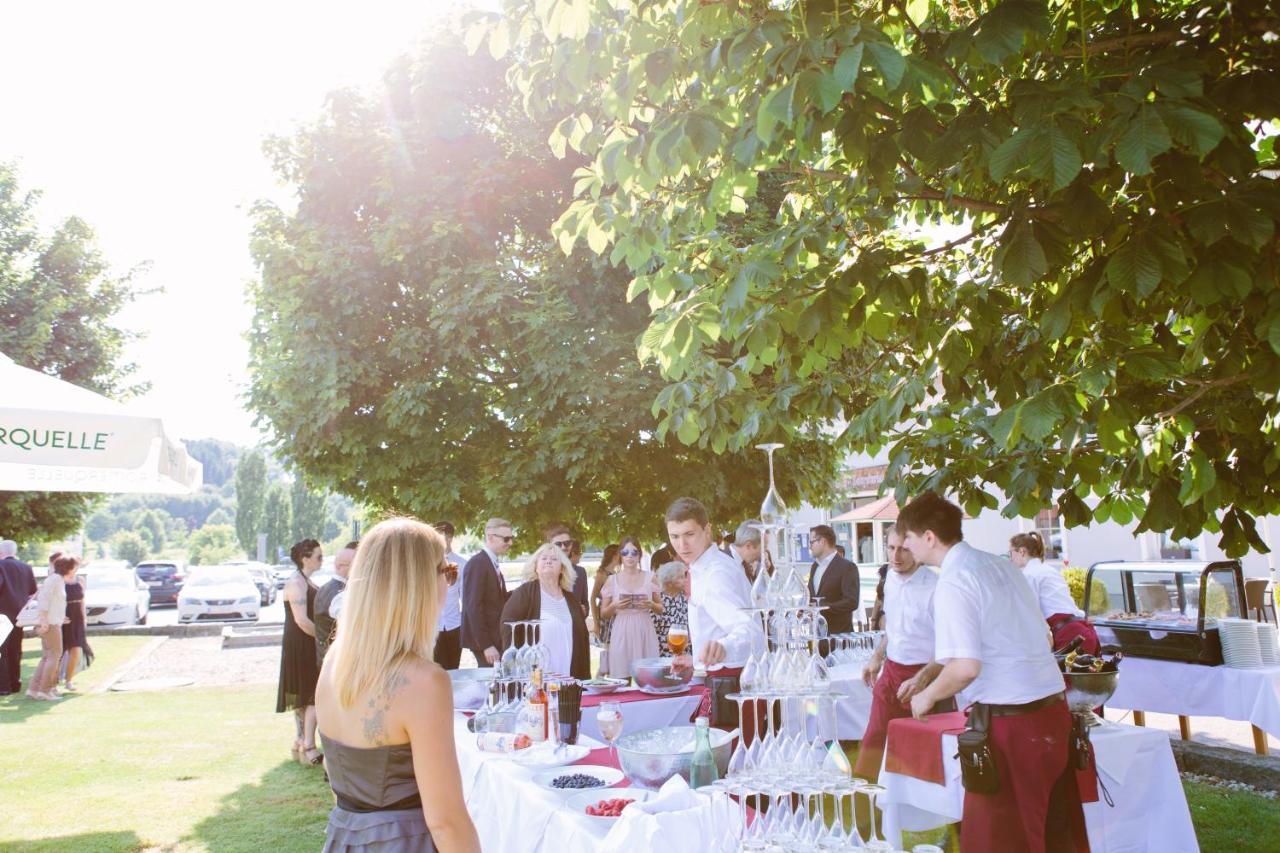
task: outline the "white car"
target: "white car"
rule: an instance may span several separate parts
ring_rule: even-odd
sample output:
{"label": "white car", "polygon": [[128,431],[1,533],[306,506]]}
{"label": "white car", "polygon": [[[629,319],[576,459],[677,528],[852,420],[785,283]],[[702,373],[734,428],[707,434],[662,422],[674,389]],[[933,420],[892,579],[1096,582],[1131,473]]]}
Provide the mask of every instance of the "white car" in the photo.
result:
{"label": "white car", "polygon": [[255,622],[259,619],[260,593],[246,568],[234,566],[193,567],[178,597],[178,614],[180,623],[192,623],[204,621],[242,621]]}
{"label": "white car", "polygon": [[150,589],[147,584],[139,579],[133,569],[91,564],[77,574],[82,577],[85,591],[86,625],[124,625],[145,624],[150,606]]}

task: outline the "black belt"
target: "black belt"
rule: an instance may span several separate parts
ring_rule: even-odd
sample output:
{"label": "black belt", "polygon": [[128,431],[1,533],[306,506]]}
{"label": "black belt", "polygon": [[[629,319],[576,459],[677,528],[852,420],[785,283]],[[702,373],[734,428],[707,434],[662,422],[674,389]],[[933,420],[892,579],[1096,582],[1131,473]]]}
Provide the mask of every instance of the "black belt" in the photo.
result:
{"label": "black belt", "polygon": [[335,799],[338,806],[349,812],[362,813],[371,813],[420,809],[421,805],[420,795],[416,793],[391,804],[376,806],[352,800],[339,793],[335,792]]}
{"label": "black belt", "polygon": [[1064,692],[1059,692],[1027,703],[1006,705],[987,704],[983,703],[993,717],[1002,717],[1024,715],[1056,704],[1065,700]]}

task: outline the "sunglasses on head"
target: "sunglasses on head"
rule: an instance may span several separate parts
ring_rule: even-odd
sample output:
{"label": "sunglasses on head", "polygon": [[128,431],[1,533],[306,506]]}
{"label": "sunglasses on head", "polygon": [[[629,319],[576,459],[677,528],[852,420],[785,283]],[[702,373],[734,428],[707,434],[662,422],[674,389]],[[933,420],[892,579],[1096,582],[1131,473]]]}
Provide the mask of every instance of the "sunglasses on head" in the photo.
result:
{"label": "sunglasses on head", "polygon": [[630,547],[621,549],[619,553],[623,556],[636,556],[640,555],[640,551],[635,548]]}
{"label": "sunglasses on head", "polygon": [[458,567],[451,562],[446,561],[442,565],[438,567],[438,573],[443,576],[449,586],[455,585],[458,579]]}

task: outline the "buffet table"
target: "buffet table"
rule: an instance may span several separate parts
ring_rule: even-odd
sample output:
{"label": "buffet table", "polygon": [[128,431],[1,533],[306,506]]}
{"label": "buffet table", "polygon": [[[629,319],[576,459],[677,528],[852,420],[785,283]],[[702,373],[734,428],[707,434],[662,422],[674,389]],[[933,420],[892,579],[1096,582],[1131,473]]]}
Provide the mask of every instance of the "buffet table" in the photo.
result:
{"label": "buffet table", "polygon": [[[1160,732],[1107,722],[1091,731],[1101,787],[1105,787],[1116,805],[1108,806],[1103,797],[1084,806],[1090,846],[1094,853],[1192,852],[1199,850],[1184,793],[1167,736]],[[901,846],[900,832],[935,829],[962,819],[964,794],[954,734],[944,734],[941,741],[945,786],[882,769],[879,782],[886,788],[880,799],[885,837],[897,847]],[[1125,681],[1129,680],[1131,661],[1126,660]]]}
{"label": "buffet table", "polygon": [[[566,794],[538,786],[531,779],[540,769],[525,768],[503,755],[479,752],[475,744],[475,735],[467,730],[465,716],[456,715],[454,733],[465,800],[484,850],[511,853],[550,851],[557,853],[592,853],[598,851],[660,850],[664,853],[729,853],[736,850],[736,834],[725,831],[741,822],[738,806],[724,794],[709,795],[691,791],[678,776],[654,800],[629,808],[622,817],[610,822],[591,818],[565,805]],[[583,759],[582,764],[612,764],[607,749],[598,749]],[[625,796],[625,788],[600,788],[601,797]],[[601,745],[585,740],[583,745]],[[630,707],[623,713],[635,713]]]}
{"label": "buffet table", "polygon": [[831,668],[829,675],[832,683],[832,690],[844,696],[836,702],[837,725],[837,737],[841,740],[862,740],[869,719],[872,702],[872,691],[862,682],[862,666],[858,664],[846,664]]}
{"label": "buffet table", "polygon": [[638,690],[628,690],[602,695],[585,694],[582,698],[582,718],[579,729],[581,733],[597,740],[601,738],[594,710],[602,701],[615,701],[623,704],[624,731],[632,732],[678,725],[687,725],[692,722],[707,688],[693,684],[687,692],[666,696],[657,696]]}
{"label": "buffet table", "polygon": [[1253,727],[1255,748],[1259,754],[1267,754],[1266,732],[1280,738],[1280,666],[1251,669],[1203,665],[1145,658],[1126,657],[1123,666],[1124,677],[1119,680],[1116,692],[1107,703],[1107,707],[1133,710],[1135,723],[1142,726],[1144,711],[1179,715],[1183,740],[1190,737],[1189,717],[1210,716],[1251,723]]}

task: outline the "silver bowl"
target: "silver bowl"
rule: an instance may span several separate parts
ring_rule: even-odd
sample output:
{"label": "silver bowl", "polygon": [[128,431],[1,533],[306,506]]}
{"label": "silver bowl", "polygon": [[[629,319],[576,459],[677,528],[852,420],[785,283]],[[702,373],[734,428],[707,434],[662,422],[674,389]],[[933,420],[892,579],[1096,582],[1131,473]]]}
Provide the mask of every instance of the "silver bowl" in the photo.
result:
{"label": "silver bowl", "polygon": [[[656,791],[671,777],[678,774],[688,781],[693,752],[694,727],[686,725],[647,730],[621,736],[616,743],[620,767],[634,786]],[[721,778],[725,777],[733,743],[733,733],[713,728],[710,733],[713,755]]]}
{"label": "silver bowl", "polygon": [[1063,674],[1066,681],[1066,697],[1071,713],[1092,715],[1092,709],[1105,705],[1117,689],[1118,672],[1076,673],[1067,672]]}
{"label": "silver bowl", "polygon": [[637,659],[632,662],[632,674],[638,687],[645,687],[662,690],[684,685],[689,683],[693,673],[691,668],[683,668],[677,673],[672,673],[672,657],[651,657]]}

